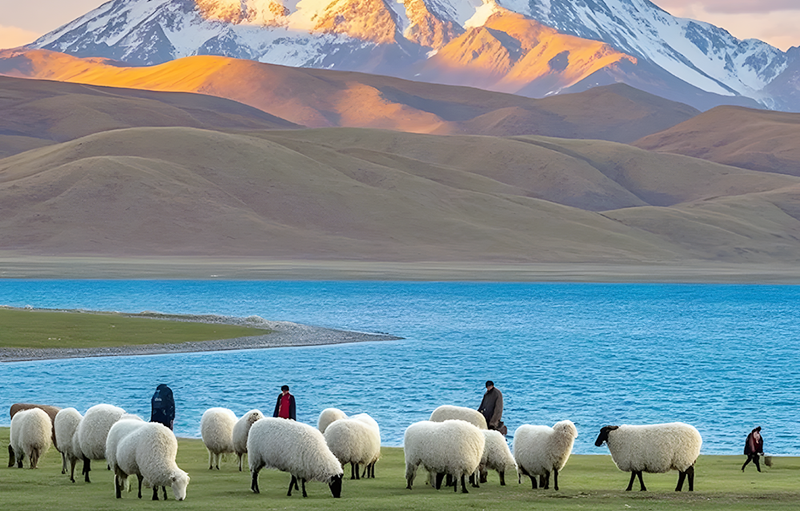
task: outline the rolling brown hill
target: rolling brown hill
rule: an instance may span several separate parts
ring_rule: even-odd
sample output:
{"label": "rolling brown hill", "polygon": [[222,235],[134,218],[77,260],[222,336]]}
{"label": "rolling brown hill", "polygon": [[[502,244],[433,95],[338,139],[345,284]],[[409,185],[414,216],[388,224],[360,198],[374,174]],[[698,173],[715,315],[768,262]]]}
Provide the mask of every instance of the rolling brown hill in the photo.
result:
{"label": "rolling brown hill", "polygon": [[610,142],[567,140],[538,137],[435,136],[365,129],[332,129],[228,133],[190,128],[135,128],[107,131],[0,159],[0,252],[26,255],[75,256],[194,256],[275,259],[360,261],[674,263],[702,260],[734,262],[796,262],[800,257],[800,178],[754,172],[675,155],[661,155]]}
{"label": "rolling brown hill", "polygon": [[635,142],[636,147],[659,152],[681,154],[747,169],[800,176],[800,113],[790,113],[750,109],[741,107],[721,106],[708,111],[662,132],[647,136]]}
{"label": "rolling brown hill", "polygon": [[0,51],[0,73],[12,76],[107,86],[164,91],[195,92],[234,100],[295,123],[310,127],[364,127],[437,134],[481,134],[502,136],[532,134],[572,138],[591,138],[627,142],[663,130],[699,114],[693,108],[641,92],[621,84],[599,88],[588,92],[538,100],[466,87],[445,86],[360,73],[285,67],[229,58],[208,56],[189,57],[150,67],[125,67],[116,62],[102,59],[82,59],[59,53],[41,50],[21,51]]}
{"label": "rolling brown hill", "polygon": [[0,158],[54,142],[60,142],[111,129],[149,126],[153,127],[182,126],[209,129],[291,129],[299,126],[257,109],[226,99],[198,94],[172,93],[105,87],[40,80],[23,79],[0,76]]}

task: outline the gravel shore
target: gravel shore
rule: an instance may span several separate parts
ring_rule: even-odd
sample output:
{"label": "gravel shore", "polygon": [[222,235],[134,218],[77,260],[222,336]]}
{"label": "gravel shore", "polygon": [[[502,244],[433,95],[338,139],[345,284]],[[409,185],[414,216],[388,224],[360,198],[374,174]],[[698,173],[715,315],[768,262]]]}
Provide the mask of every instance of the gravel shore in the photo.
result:
{"label": "gravel shore", "polygon": [[157,344],[100,348],[64,349],[57,348],[45,349],[16,348],[10,349],[0,349],[0,363],[52,359],[145,355],[231,350],[314,346],[349,343],[397,340],[402,338],[386,334],[356,332],[316,327],[287,322],[265,320],[257,316],[244,318],[210,315],[197,316],[185,315],[165,315],[154,313],[143,313],[130,316],[144,317],[174,321],[190,321],[210,323],[221,323],[265,329],[270,332],[263,335],[218,340],[172,344]]}

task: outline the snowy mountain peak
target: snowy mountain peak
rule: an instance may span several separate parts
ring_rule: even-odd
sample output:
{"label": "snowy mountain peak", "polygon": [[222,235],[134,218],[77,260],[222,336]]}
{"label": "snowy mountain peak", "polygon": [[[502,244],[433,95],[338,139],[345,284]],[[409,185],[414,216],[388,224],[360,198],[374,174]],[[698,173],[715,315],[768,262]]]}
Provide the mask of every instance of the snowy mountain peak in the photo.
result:
{"label": "snowy mountain peak", "polygon": [[[39,39],[29,46],[84,56],[106,57],[140,65],[155,64],[191,55],[221,55],[283,65],[365,71],[413,78],[427,76],[428,59],[475,28],[485,32],[471,35],[470,42],[460,41],[462,50],[450,50],[455,62],[488,62],[494,53],[510,60],[498,68],[514,69],[515,76],[537,76],[538,86],[512,90],[508,83],[520,83],[517,79],[506,81],[503,90],[534,95],[558,93],[567,85],[581,89],[620,81],[672,99],[687,101],[700,108],[728,101],[740,104],[750,97],[766,105],[785,104],[771,98],[767,85],[789,70],[795,56],[757,40],[739,40],[721,28],[703,22],[676,18],[647,0],[113,0]],[[555,63],[537,61],[534,54],[521,60],[513,48],[531,47],[541,30],[541,25],[518,20],[534,20],[555,30],[546,48],[570,47],[569,53],[559,52]],[[566,41],[565,36],[602,43],[597,49],[587,44]],[[489,26],[498,15],[505,20],[501,28]],[[553,74],[549,90],[544,71]],[[447,68],[451,81],[459,70]],[[471,54],[458,53],[469,45]]]}

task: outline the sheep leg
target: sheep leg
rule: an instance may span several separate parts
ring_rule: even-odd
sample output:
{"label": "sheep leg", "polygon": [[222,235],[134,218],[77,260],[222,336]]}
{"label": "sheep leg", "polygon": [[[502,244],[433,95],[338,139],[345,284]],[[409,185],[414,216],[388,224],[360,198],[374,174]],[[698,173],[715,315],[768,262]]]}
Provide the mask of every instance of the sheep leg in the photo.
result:
{"label": "sheep leg", "polygon": [[153,488],[153,493],[152,500],[157,501],[159,500],[158,491],[158,486],[154,485]]}
{"label": "sheep leg", "polygon": [[407,484],[406,489],[412,489],[412,485],[416,475],[417,466],[406,463],[406,470],[405,477],[406,475]]}
{"label": "sheep leg", "polygon": [[70,482],[75,483],[74,473],[77,462],[77,458],[72,458],[71,456],[70,461]]}
{"label": "sheep leg", "polygon": [[633,471],[632,470],[630,479],[629,484],[625,491],[631,491],[634,481],[635,481],[636,473],[637,472]]}
{"label": "sheep leg", "polygon": [[67,458],[65,453],[63,452],[61,452],[62,462],[62,468],[61,475],[66,474],[67,468]]}
{"label": "sheep leg", "polygon": [[[460,477],[460,481],[462,489],[462,493],[469,493],[467,489],[466,482],[466,476],[467,475],[463,474]],[[456,492],[458,488],[453,488]],[[458,485],[454,485],[454,486],[458,487],[456,486]]]}
{"label": "sheep leg", "polygon": [[8,466],[9,468],[14,467],[14,466],[16,462],[16,456],[13,449],[11,445],[8,445],[9,461]]}
{"label": "sheep leg", "polygon": [[694,472],[695,474],[694,466],[691,466],[686,470],[686,474],[688,475],[688,487],[689,485],[688,491],[692,492],[694,488]]}
{"label": "sheep leg", "polygon": [[550,481],[546,480],[545,475],[540,475],[539,478],[539,484],[540,488],[545,489],[549,488],[549,482]]}
{"label": "sheep leg", "polygon": [[444,479],[445,474],[443,473],[437,473],[435,483],[435,487],[438,491],[441,487]]}
{"label": "sheep leg", "polygon": [[139,474],[137,474],[138,484],[138,498],[140,499],[142,498],[142,494],[141,490],[142,490],[143,477]]}
{"label": "sheep leg", "polygon": [[238,468],[240,472],[242,471],[242,467],[243,463],[242,464],[243,458],[243,454],[238,454],[237,452],[238,460]]}
{"label": "sheep leg", "polygon": [[299,491],[300,489],[300,487],[298,485],[297,479],[295,480],[294,489]]}
{"label": "sheep leg", "polygon": [[474,488],[479,488],[478,477],[479,477],[476,473],[472,473],[469,477],[469,481],[470,485]]}
{"label": "sheep leg", "polygon": [[115,497],[118,499],[122,498],[121,497],[121,478],[117,475],[115,473],[114,479],[115,493]]}
{"label": "sheep leg", "polygon": [[290,497],[292,495],[292,491],[297,482],[296,478],[293,474],[292,476],[287,495],[288,496]]}
{"label": "sheep leg", "polygon": [[640,484],[640,491],[647,491],[643,481],[643,473],[642,471],[638,471],[638,477]]}
{"label": "sheep leg", "polygon": [[542,489],[549,489],[550,480],[550,476],[551,472],[549,471],[545,471],[545,473],[542,477],[544,481],[542,485],[542,481],[540,479],[540,484],[542,487]]}
{"label": "sheep leg", "polygon": [[[360,468],[358,463],[355,463],[355,474],[356,480],[360,480],[360,472],[359,470]],[[352,463],[351,464],[352,466]]]}
{"label": "sheep leg", "polygon": [[251,490],[256,494],[260,493],[258,482],[258,475],[262,467],[258,466],[253,468],[251,472]]}
{"label": "sheep leg", "polygon": [[505,486],[504,472],[503,471],[499,471],[501,472],[498,472],[500,480],[500,484],[501,486]]}
{"label": "sheep leg", "polygon": [[554,490],[557,491],[559,490],[558,483],[558,470],[556,469],[555,468],[553,472],[554,484]]}
{"label": "sheep leg", "polygon": [[306,479],[301,479],[302,491],[302,492],[304,498],[308,496],[306,490],[305,483],[306,485]]}
{"label": "sheep leg", "polygon": [[162,486],[163,500],[167,501],[167,496],[166,487],[164,486]]}
{"label": "sheep leg", "polygon": [[33,469],[37,468],[39,459],[39,450],[37,449],[33,449],[29,457],[30,465],[29,469]]}
{"label": "sheep leg", "polygon": [[532,485],[532,489],[536,490],[538,488],[537,483],[537,476],[535,475],[529,475]]}

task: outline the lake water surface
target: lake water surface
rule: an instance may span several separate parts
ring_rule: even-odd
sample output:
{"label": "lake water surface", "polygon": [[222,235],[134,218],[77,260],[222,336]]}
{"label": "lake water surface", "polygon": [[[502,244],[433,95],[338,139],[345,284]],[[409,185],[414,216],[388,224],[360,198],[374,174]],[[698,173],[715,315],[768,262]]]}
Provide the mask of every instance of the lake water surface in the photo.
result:
{"label": "lake water surface", "polygon": [[[390,333],[405,338],[399,341],[316,347],[167,355],[61,360],[0,364],[0,409],[21,401],[73,406],[83,413],[91,405],[106,401],[149,419],[149,399],[158,383],[169,383],[177,400],[176,434],[199,438],[199,420],[204,410],[215,405],[230,408],[239,416],[255,407],[270,415],[281,384],[290,384],[297,400],[298,420],[315,425],[320,410],[333,406],[350,413],[368,412],[381,424],[384,445],[400,446],[406,425],[426,418],[436,406],[447,403],[477,408],[485,380],[492,379],[505,396],[504,419],[511,433],[522,423],[550,425],[565,418],[574,421],[579,431],[574,453],[605,454],[607,449],[592,445],[601,426],[609,424],[637,424],[682,421],[695,425],[704,437],[704,454],[740,454],[747,432],[761,424],[767,453],[800,455],[798,407],[800,400],[800,288],[793,286],[361,282],[102,281],[52,281],[0,280],[0,304],[23,307],[203,314],[250,316],[351,330]],[[1,415],[0,425],[9,425],[7,415]]]}

